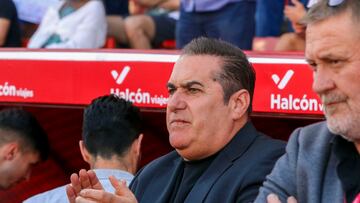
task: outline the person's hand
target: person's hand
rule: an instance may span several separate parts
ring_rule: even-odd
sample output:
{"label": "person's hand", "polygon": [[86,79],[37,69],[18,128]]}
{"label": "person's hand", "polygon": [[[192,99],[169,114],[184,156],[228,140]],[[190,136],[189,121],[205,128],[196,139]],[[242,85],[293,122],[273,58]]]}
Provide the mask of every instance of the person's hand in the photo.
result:
{"label": "person's hand", "polygon": [[82,168],[79,172],[79,176],[75,173],[70,176],[70,178],[71,184],[67,185],[66,188],[66,192],[68,199],[70,203],[75,203],[77,197],[82,189],[90,189],[103,190],[103,188],[94,171],[91,170],[87,171],[83,169]]}
{"label": "person's hand", "polygon": [[[278,197],[277,195],[273,194],[269,194],[267,197],[267,203],[281,203],[281,202]],[[287,199],[287,203],[297,203],[297,200],[292,196],[291,196]]]}
{"label": "person's hand", "polygon": [[293,27],[295,33],[300,34],[301,34],[305,33],[306,27],[304,25],[297,23],[292,23],[292,27]]}
{"label": "person's hand", "polygon": [[291,0],[294,5],[293,6],[287,5],[285,6],[284,13],[287,18],[293,23],[298,23],[305,15],[306,14],[306,10],[303,4],[298,0]]}
{"label": "person's hand", "polygon": [[134,195],[129,189],[126,185],[126,183],[124,180],[118,181],[115,177],[111,176],[109,178],[112,185],[115,189],[115,194],[110,193],[103,190],[91,189],[84,189],[80,191],[79,196],[76,197],[76,203],[137,203],[137,201]]}

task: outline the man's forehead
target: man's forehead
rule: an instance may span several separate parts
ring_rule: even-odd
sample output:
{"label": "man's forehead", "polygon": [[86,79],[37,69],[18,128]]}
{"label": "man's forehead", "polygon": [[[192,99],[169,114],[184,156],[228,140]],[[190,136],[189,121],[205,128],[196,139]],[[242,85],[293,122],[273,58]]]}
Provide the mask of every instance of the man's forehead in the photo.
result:
{"label": "man's forehead", "polygon": [[180,67],[181,69],[185,69],[187,68],[195,70],[199,70],[203,68],[207,68],[211,67],[216,68],[220,68],[222,65],[223,59],[219,56],[203,54],[200,54],[202,55],[184,55],[180,56],[178,60],[175,63],[174,68]]}
{"label": "man's forehead", "polygon": [[308,25],[306,32],[306,48],[305,52],[306,58],[310,58],[315,56],[315,55],[319,58],[324,58],[329,57],[335,54],[339,55],[340,53],[345,54],[351,46],[356,46],[356,44],[360,44],[360,41],[358,37],[360,37],[360,32],[354,32],[359,29],[354,27],[354,23],[349,21],[351,21],[349,15],[342,14],[342,15],[335,16],[325,20]]}
{"label": "man's forehead", "polygon": [[[328,59],[336,57],[345,56],[349,55],[349,44],[347,47],[346,43],[342,43],[338,41],[333,41],[329,38],[328,41],[324,40],[319,40],[318,42],[312,43],[307,44],[307,45],[305,53],[305,58],[308,59],[315,59],[313,58],[322,59]],[[329,43],[329,40],[333,42]]]}
{"label": "man's forehead", "polygon": [[168,82],[177,83],[186,83],[192,81],[196,81],[200,82],[209,79],[213,79],[214,76],[221,71],[221,67],[219,58],[215,56],[205,55],[184,55],[176,62],[173,69],[170,77]]}

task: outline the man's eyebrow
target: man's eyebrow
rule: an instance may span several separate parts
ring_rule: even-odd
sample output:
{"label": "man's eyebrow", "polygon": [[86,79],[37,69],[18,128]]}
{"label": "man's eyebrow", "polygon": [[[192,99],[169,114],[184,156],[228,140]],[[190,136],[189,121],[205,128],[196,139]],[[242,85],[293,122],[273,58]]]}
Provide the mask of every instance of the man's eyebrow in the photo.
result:
{"label": "man's eyebrow", "polygon": [[[203,87],[205,86],[201,83],[197,81],[190,81],[188,82],[187,82],[183,84],[180,85],[180,87],[185,88],[189,88],[193,86],[194,85],[198,85],[202,87]],[[172,83],[168,82],[167,84],[167,88],[170,89],[174,89],[177,87]]]}
{"label": "man's eyebrow", "polygon": [[344,60],[348,58],[348,52],[344,51],[340,52],[334,53],[329,52],[321,53],[319,55],[319,59],[324,60],[331,60],[335,59],[340,60]]}
{"label": "man's eyebrow", "polygon": [[199,86],[203,87],[205,86],[201,83],[197,81],[190,81],[185,83],[180,85],[182,88],[189,88],[195,85],[199,85]]}
{"label": "man's eyebrow", "polygon": [[334,58],[334,55],[330,53],[325,53],[327,54],[320,54],[319,57],[320,60],[325,60],[326,61],[331,59]]}
{"label": "man's eyebrow", "polygon": [[[322,53],[324,54],[320,54],[318,55],[318,59],[319,59],[323,61],[329,61],[335,59],[345,59],[345,57],[340,56],[336,55],[332,54],[334,53]],[[308,64],[309,62],[309,64],[314,62],[315,60],[308,58],[305,59]]]}

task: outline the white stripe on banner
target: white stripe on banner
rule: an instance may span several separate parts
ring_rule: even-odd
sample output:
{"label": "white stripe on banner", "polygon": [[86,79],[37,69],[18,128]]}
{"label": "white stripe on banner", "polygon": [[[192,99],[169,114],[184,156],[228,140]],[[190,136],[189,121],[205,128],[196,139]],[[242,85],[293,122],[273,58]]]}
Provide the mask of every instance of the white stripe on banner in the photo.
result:
{"label": "white stripe on banner", "polygon": [[[179,55],[175,54],[156,54],[148,53],[150,54],[138,53],[120,53],[98,52],[43,52],[21,51],[0,51],[0,60],[39,60],[62,61],[126,61],[153,62],[174,62],[178,59]],[[268,57],[249,57],[249,61],[252,63],[263,64],[307,64],[304,59],[299,59]]]}

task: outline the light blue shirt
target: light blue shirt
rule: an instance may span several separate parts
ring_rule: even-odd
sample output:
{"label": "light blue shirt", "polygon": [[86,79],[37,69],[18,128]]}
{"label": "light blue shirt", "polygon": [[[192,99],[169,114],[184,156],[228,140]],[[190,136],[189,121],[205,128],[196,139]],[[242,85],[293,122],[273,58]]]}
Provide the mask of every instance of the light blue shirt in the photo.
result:
{"label": "light blue shirt", "polygon": [[[69,202],[66,193],[66,187],[65,185],[42,193],[41,193],[31,197],[24,201],[23,203],[65,203]],[[126,171],[110,169],[94,169],[94,173],[95,172],[105,191],[109,192],[114,193],[114,189],[109,180],[108,177],[112,175],[118,179],[118,180],[122,179],[126,181],[128,186],[129,185],[134,176]]]}
{"label": "light blue shirt", "polygon": [[181,5],[183,9],[187,12],[202,12],[215,11],[220,9],[226,5],[230,3],[244,1],[242,0],[181,0]]}

